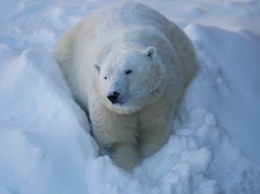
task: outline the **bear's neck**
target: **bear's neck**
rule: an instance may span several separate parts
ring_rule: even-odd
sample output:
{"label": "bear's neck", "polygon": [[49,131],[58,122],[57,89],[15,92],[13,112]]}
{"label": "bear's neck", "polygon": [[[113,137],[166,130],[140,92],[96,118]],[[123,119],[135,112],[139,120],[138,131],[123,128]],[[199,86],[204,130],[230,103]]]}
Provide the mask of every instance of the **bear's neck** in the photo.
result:
{"label": "bear's neck", "polygon": [[117,53],[123,53],[121,52],[128,53],[129,53],[129,51],[133,50],[137,51],[139,50],[141,51],[146,49],[140,45],[135,44],[131,43],[122,43],[117,45],[115,45],[117,46],[113,48],[113,51]]}

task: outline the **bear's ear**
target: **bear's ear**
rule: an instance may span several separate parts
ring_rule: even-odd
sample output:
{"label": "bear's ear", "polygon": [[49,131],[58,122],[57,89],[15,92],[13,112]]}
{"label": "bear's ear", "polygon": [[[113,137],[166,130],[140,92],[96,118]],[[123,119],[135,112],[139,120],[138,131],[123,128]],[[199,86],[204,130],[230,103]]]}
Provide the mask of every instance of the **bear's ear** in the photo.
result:
{"label": "bear's ear", "polygon": [[155,47],[153,46],[149,46],[151,47],[147,47],[147,49],[145,51],[145,55],[151,58],[152,59],[154,59],[156,57],[157,53],[157,51]]}
{"label": "bear's ear", "polygon": [[95,66],[94,67],[99,74],[100,71],[100,65],[101,64],[97,63],[93,65]]}

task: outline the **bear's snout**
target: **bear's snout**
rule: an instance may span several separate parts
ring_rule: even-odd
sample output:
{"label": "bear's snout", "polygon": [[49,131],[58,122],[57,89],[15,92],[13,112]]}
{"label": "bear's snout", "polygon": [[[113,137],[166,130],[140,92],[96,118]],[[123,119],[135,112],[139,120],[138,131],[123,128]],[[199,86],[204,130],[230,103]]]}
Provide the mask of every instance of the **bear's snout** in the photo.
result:
{"label": "bear's snout", "polygon": [[120,95],[118,92],[114,91],[109,93],[108,93],[107,97],[111,102],[113,104],[118,103],[118,102]]}

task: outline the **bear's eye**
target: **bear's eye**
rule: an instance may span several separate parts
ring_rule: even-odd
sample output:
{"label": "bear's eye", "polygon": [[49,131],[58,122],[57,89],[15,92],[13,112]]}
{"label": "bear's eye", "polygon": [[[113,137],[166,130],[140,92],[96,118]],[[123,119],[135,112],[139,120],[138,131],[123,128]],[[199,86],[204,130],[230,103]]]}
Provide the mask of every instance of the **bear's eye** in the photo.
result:
{"label": "bear's eye", "polygon": [[132,70],[129,70],[125,71],[125,74],[128,74],[132,73]]}
{"label": "bear's eye", "polygon": [[107,80],[107,77],[104,77],[105,80]]}

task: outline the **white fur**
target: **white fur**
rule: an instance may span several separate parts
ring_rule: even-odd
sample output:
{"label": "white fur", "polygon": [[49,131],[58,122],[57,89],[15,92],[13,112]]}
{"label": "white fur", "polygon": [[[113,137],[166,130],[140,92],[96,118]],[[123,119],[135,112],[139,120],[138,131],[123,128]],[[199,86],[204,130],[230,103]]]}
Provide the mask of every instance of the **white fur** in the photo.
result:
{"label": "white fur", "polygon": [[[59,42],[55,51],[55,57],[61,68],[72,90],[77,101],[90,117],[94,136],[101,148],[101,155],[107,146],[112,146],[113,150],[108,154],[118,166],[130,171],[136,163],[137,159],[151,155],[162,147],[167,141],[171,133],[172,120],[184,89],[194,76],[197,68],[195,55],[191,43],[187,37],[176,25],[154,10],[143,5],[132,2],[122,2],[96,11],[65,33]],[[107,95],[114,91],[120,93],[119,103],[113,104],[108,100]],[[126,74],[127,71],[133,72]]]}

